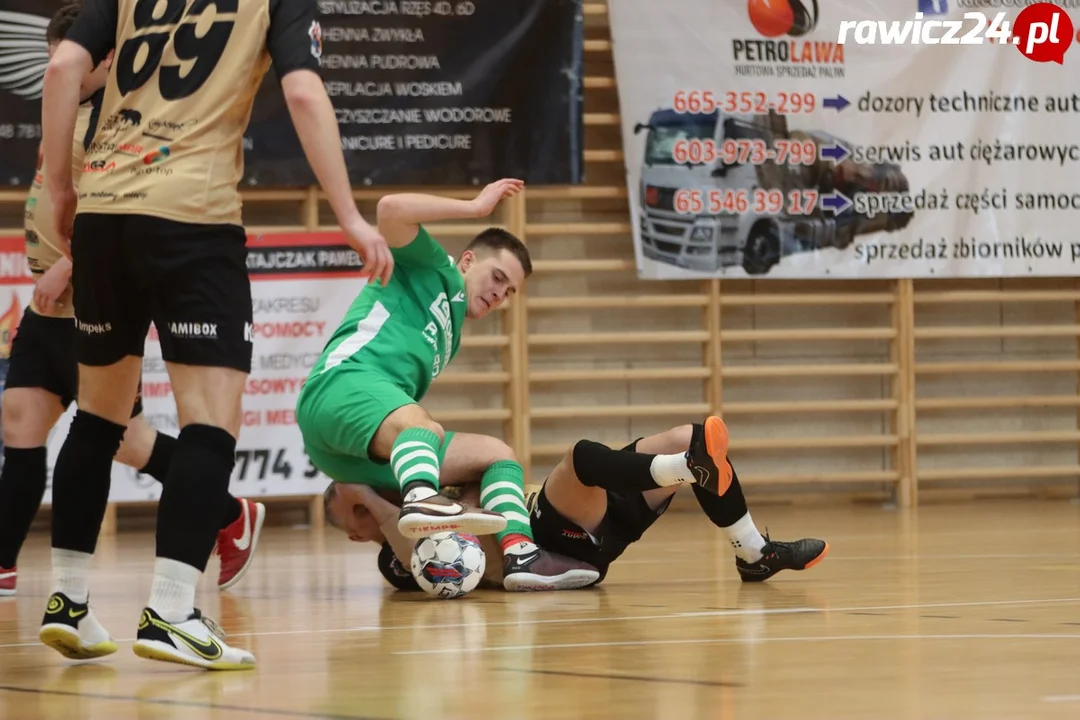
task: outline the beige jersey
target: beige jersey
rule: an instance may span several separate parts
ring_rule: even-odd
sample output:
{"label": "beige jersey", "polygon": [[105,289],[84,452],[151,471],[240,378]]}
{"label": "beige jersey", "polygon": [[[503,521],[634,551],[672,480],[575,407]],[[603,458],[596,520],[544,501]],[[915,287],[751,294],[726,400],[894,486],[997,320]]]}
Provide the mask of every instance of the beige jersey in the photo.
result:
{"label": "beige jersey", "polygon": [[241,224],[241,201],[237,186],[243,175],[243,135],[249,121],[256,92],[272,61],[278,77],[299,69],[318,69],[322,32],[314,18],[314,0],[87,0],[85,7],[67,37],[85,47],[97,63],[115,49],[95,135],[87,151],[79,194],[79,212],[149,215],[182,222]]}
{"label": "beige jersey", "polygon": [[[62,257],[52,226],[53,218],[53,208],[50,195],[43,182],[44,164],[40,161],[24,209],[26,254],[30,269],[35,279],[39,278]],[[89,102],[80,107],[75,131],[72,156],[72,172],[74,183],[78,184],[84,161],[84,138],[90,123],[93,107]],[[72,297],[72,287],[70,283],[56,302],[52,317],[74,317]],[[31,308],[35,313],[45,315],[43,311],[31,300]]]}

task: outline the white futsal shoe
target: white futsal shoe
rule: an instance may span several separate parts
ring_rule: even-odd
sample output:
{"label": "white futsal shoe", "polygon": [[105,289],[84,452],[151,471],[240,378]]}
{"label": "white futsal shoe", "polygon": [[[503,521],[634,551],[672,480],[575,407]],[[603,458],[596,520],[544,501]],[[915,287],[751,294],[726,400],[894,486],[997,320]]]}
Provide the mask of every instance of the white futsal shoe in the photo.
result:
{"label": "white futsal shoe", "polygon": [[50,596],[39,634],[40,641],[69,659],[80,660],[92,659],[105,656],[116,652],[117,646],[105,628],[97,621],[87,603],[76,603],[63,593],[55,592]]}
{"label": "white futsal shoe", "polygon": [[144,608],[140,621],[136,641],[133,648],[135,654],[142,658],[189,665],[209,670],[242,670],[255,668],[255,657],[247,651],[227,645],[224,641],[225,633],[214,621],[206,617],[197,609],[185,620],[177,624],[168,623],[150,608]]}

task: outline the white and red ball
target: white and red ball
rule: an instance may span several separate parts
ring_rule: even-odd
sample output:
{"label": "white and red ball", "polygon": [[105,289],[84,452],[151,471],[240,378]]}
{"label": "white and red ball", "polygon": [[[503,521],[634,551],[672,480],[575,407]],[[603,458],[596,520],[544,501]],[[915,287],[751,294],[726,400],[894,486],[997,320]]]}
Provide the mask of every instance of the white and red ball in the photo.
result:
{"label": "white and red ball", "polygon": [[435,597],[447,599],[464,596],[476,588],[483,576],[486,566],[486,557],[479,540],[473,535],[445,531],[419,540],[414,547],[411,562],[411,570],[422,590]]}

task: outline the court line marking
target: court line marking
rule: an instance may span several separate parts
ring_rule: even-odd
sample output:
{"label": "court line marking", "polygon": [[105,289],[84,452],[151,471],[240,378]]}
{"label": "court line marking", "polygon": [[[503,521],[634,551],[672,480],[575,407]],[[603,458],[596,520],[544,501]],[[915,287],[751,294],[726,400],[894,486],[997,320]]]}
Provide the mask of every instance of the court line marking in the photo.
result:
{"label": "court line marking", "polygon": [[1043,698],[1044,702],[1056,703],[1063,702],[1080,702],[1080,695],[1057,695],[1053,696],[1047,696]]}
{"label": "court line marking", "polygon": [[390,655],[428,655],[482,653],[527,650],[642,646],[720,644],[759,644],[783,642],[827,642],[905,640],[944,640],[1061,639],[1080,640],[1080,634],[1004,634],[958,634],[864,635],[766,637],[754,638],[732,638],[668,640],[614,641],[579,643],[517,645],[509,646],[488,646],[477,648],[464,647],[430,650],[392,651]]}
{"label": "court line marking", "polygon": [[[738,616],[760,616],[817,613],[844,613],[848,612],[959,607],[978,607],[1070,603],[1080,603],[1080,597],[1070,598],[1030,599],[998,601],[981,601],[845,607],[817,608],[812,607],[790,608],[765,608],[689,612],[632,616],[614,616],[571,618],[554,618],[530,620],[500,621],[477,623],[450,623],[423,625],[373,626],[360,626],[352,629],[356,631],[374,631],[507,626],[608,622]],[[290,634],[295,631],[282,631]]]}
{"label": "court line marking", "polygon": [[132,696],[116,695],[103,693],[67,691],[15,686],[0,685],[0,692],[8,692],[127,702],[131,702],[141,705],[159,705],[231,711],[283,717],[304,718],[314,718],[324,720],[378,720],[369,716],[335,714],[305,711],[296,711],[192,701],[157,698],[141,698]]}
{"label": "court line marking", "polygon": [[[964,607],[986,607],[1080,603],[1080,597],[991,601],[980,601],[821,608],[808,607],[796,608],[766,608],[689,612],[647,615],[530,619],[504,621],[375,626],[357,626],[349,628],[325,628],[236,633],[228,633],[228,637],[264,637],[290,635],[403,630],[514,626],[638,621],[643,620],[675,620],[693,618],[786,615],[790,614],[837,613],[864,611],[898,610]],[[0,649],[12,647],[33,647],[41,643],[0,644]],[[135,638],[113,639],[118,643],[134,642]]]}
{"label": "court line marking", "polygon": [[[840,561],[861,561],[918,560],[923,561],[946,560],[962,560],[1055,559],[1080,557],[1080,553],[1039,553],[1035,554],[975,554],[907,555],[899,554],[889,555],[847,556],[830,554],[827,559],[830,563]],[[641,565],[650,564],[676,565],[681,564],[700,563],[700,560],[674,558],[666,559],[626,559],[620,558],[618,562],[620,566],[635,564]]]}
{"label": "court line marking", "polygon": [[691,685],[714,687],[744,687],[743,683],[692,679],[668,678],[648,676],[597,673],[520,668],[499,667],[491,669],[495,671],[558,676],[591,679],[616,680],[624,680],[638,682]]}

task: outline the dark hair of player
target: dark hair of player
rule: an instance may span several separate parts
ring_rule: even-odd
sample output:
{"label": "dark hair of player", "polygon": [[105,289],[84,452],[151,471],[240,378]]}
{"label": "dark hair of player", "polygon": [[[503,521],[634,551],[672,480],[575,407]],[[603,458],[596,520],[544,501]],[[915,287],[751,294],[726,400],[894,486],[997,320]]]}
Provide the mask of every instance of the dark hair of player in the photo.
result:
{"label": "dark hair of player", "polygon": [[340,529],[329,510],[329,506],[336,496],[337,481],[332,481],[325,490],[323,496],[324,516],[326,521],[332,526]]}
{"label": "dark hair of player", "polygon": [[532,265],[529,252],[523,242],[511,233],[500,228],[492,227],[483,231],[472,240],[466,249],[477,253],[480,248],[496,252],[506,250],[512,253],[519,261],[527,278],[532,274]]}
{"label": "dark hair of player", "polygon": [[82,0],[74,0],[62,5],[52,17],[46,31],[46,40],[49,45],[57,44],[66,37],[79,13],[82,9]]}

